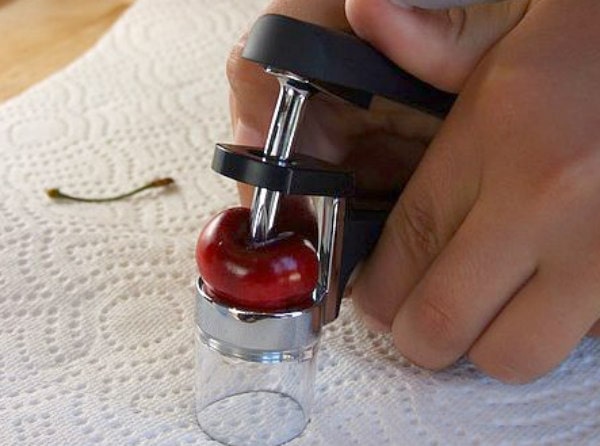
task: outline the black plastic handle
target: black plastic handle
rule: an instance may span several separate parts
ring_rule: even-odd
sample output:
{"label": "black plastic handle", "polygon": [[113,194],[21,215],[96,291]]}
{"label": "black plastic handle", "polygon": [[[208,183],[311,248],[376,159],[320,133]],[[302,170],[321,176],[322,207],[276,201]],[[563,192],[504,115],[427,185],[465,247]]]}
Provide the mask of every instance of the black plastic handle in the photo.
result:
{"label": "black plastic handle", "polygon": [[359,106],[367,108],[373,95],[382,96],[439,117],[447,115],[457,96],[438,89],[405,72],[367,43],[348,33],[330,29],[284,16],[271,14],[260,17],[251,30],[242,57],[262,65],[291,72],[309,80],[331,85],[334,91],[339,86],[347,90],[339,95]]}
{"label": "black plastic handle", "polygon": [[286,194],[343,197],[354,195],[355,188],[353,172],[307,155],[297,154],[287,161],[266,157],[258,148],[218,143],[215,148],[212,164],[213,170],[225,176],[244,183],[265,188]]}

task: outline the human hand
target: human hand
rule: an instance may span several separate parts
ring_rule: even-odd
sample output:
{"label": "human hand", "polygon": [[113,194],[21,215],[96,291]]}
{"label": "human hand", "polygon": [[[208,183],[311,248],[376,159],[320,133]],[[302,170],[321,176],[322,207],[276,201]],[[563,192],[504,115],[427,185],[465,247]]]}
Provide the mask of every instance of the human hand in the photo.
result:
{"label": "human hand", "polygon": [[[539,280],[541,261],[522,275],[506,273],[506,266],[517,266],[519,249],[529,253],[537,227],[525,219],[527,208],[516,212],[520,205],[534,202],[537,197],[519,197],[520,191],[531,192],[527,180],[544,182],[545,171],[526,179],[516,175],[520,169],[529,174],[539,166],[540,146],[528,147],[538,129],[548,133],[541,120],[536,127],[525,126],[518,116],[530,117],[544,95],[536,92],[538,78],[530,76],[537,65],[524,56],[511,58],[507,53],[516,46],[527,46],[523,36],[536,30],[523,30],[523,17],[531,17],[532,4],[522,0],[435,12],[401,9],[383,0],[348,1],[348,14],[354,30],[410,72],[443,89],[454,91],[466,90],[399,201],[372,259],[366,264],[353,287],[356,303],[372,324],[387,330],[392,325],[396,345],[410,359],[429,368],[445,367],[468,350],[473,361],[493,376],[509,381],[525,381],[545,372],[558,362],[581,337],[563,317],[553,321],[547,307],[529,317],[529,308],[524,313],[530,327],[511,315],[517,302],[527,303],[527,299],[511,299],[519,284],[535,284]],[[317,156],[339,162],[360,158],[361,148],[379,146],[383,153],[374,159],[394,159],[397,172],[392,181],[403,183],[418,161],[427,141],[438,127],[434,121],[385,104],[369,114],[352,108],[326,109],[343,105],[319,104],[307,116],[318,118],[317,123],[302,123],[312,145],[300,148]],[[232,114],[237,143],[252,145],[263,145],[277,85],[252,64],[239,60],[239,50],[233,52],[228,72],[232,87]],[[276,1],[268,9],[334,28],[347,28],[340,0],[314,1],[302,2]],[[504,43],[479,63],[490,47],[508,32],[520,38],[511,46]],[[560,207],[552,208],[545,197],[546,214],[560,213]],[[363,182],[372,187],[372,177],[368,168]],[[514,78],[507,78],[500,68],[515,71]],[[246,205],[251,199],[247,192],[241,196]],[[551,348],[556,336],[560,338],[555,350]],[[541,161],[554,159],[544,152]],[[573,312],[569,315],[590,327]],[[382,165],[369,166],[375,174]],[[540,208],[532,208],[532,213],[540,216]],[[484,296],[474,302],[473,293]],[[557,313],[561,306],[548,305]],[[548,318],[553,328],[543,326]],[[559,133],[566,129],[551,128]]]}
{"label": "human hand", "polygon": [[[586,333],[600,334],[600,234],[596,229],[600,213],[600,59],[598,49],[600,38],[600,4],[592,0],[573,3],[566,0],[513,1],[441,12],[401,9],[384,0],[348,0],[347,13],[354,30],[404,68],[439,86],[461,91],[460,99],[427,151],[392,212],[378,246],[352,286],[355,303],[373,328],[392,331],[396,346],[410,360],[431,370],[445,367],[465,354],[483,371],[506,382],[525,382],[544,374],[561,362]],[[501,40],[482,57],[472,58],[477,43],[494,29],[494,23],[504,27]],[[495,12],[485,17],[492,25],[473,34],[481,7]],[[463,40],[471,35],[471,46],[455,45],[456,53],[446,56],[448,41]],[[498,20],[512,9],[516,20]]]}

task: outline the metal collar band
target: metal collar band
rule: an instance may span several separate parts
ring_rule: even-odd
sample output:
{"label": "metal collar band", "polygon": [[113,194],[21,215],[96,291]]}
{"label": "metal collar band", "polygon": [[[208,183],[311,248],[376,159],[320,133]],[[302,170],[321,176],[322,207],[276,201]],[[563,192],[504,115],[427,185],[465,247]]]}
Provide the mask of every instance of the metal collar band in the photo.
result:
{"label": "metal collar band", "polygon": [[196,320],[199,330],[200,340],[213,349],[225,355],[255,362],[268,363],[309,359],[305,356],[312,354],[314,344],[318,341],[321,328],[321,307],[318,303],[307,309],[282,313],[265,313],[242,310],[218,304],[204,291],[202,279],[200,277],[196,284],[197,291]]}

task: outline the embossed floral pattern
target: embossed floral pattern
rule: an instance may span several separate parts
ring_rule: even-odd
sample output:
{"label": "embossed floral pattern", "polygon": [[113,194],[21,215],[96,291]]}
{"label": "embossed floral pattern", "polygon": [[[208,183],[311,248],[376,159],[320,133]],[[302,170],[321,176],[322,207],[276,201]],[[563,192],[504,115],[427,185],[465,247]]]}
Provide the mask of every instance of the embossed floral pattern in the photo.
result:
{"label": "embossed floral pattern", "polygon": [[[214,141],[230,140],[224,64],[228,49],[265,2],[254,0],[139,0],[95,48],[68,68],[0,107],[0,421],[0,444],[51,445],[76,444],[136,445],[214,444],[198,429],[193,416],[194,246],[199,229],[217,211],[236,202],[234,184],[210,172],[209,162]],[[349,304],[344,306],[340,319],[326,329],[320,354],[316,404],[310,428],[290,445],[442,445],[497,444],[594,444],[600,436],[600,343],[587,339],[555,373],[528,386],[508,387],[481,376],[466,361],[437,375],[411,366],[397,355],[387,337],[368,334],[356,319]],[[171,193],[152,192],[121,202],[98,205],[50,202],[44,194],[46,188],[60,186],[83,195],[111,195],[158,176],[173,176],[179,187]]]}

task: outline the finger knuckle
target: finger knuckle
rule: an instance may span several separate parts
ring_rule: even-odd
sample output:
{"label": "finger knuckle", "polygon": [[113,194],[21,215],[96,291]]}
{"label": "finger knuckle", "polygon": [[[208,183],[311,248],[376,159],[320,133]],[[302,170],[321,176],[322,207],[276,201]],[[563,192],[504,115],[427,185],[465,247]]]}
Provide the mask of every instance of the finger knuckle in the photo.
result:
{"label": "finger knuckle", "polygon": [[392,234],[397,243],[403,247],[410,249],[415,256],[428,255],[436,255],[440,248],[440,239],[438,235],[438,230],[435,218],[433,214],[432,208],[426,200],[412,199],[402,199],[398,201],[397,211],[393,213],[388,223]]}
{"label": "finger knuckle", "polygon": [[454,7],[446,10],[446,16],[447,20],[450,25],[449,29],[452,34],[452,37],[455,43],[460,43],[464,36],[467,26],[468,10],[464,8],[460,7]]}

